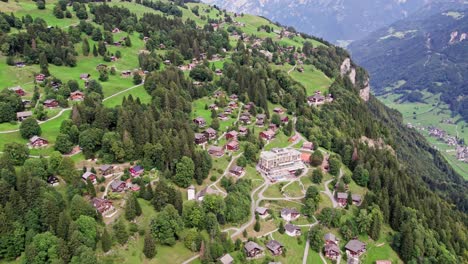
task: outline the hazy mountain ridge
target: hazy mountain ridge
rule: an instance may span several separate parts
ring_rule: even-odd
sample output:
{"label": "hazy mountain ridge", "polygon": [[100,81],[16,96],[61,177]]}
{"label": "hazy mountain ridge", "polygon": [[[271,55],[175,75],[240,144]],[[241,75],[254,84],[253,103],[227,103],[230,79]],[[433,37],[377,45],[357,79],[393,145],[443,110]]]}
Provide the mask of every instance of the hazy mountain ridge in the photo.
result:
{"label": "hazy mountain ridge", "polygon": [[343,40],[355,40],[361,38],[379,28],[406,17],[426,4],[433,2],[432,0],[409,0],[405,1],[399,0],[366,0],[354,1],[332,0],[303,0],[299,1],[291,0],[255,0],[251,1],[243,0],[239,1],[233,0],[204,0],[205,2],[219,6],[236,12],[251,13],[264,16],[274,21],[293,26],[300,31],[307,32],[332,41]]}

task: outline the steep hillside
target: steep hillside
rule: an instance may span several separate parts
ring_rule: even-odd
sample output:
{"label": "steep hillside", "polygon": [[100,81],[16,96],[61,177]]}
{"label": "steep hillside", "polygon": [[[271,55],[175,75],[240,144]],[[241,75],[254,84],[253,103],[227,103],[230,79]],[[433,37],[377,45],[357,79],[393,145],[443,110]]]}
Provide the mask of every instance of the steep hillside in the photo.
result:
{"label": "steep hillside", "polygon": [[448,9],[440,12],[438,7],[435,12],[422,10],[410,18],[398,22],[375,32],[365,39],[352,43],[349,47],[356,61],[368,69],[371,76],[371,84],[376,94],[381,95],[390,93],[399,94],[402,101],[419,102],[423,101],[422,91],[426,90],[434,94],[441,93],[441,100],[449,105],[454,112],[461,114],[464,119],[468,121],[468,85],[468,59],[468,14],[467,9]]}
{"label": "steep hillside", "polygon": [[282,1],[274,0],[256,0],[252,1],[224,0],[203,0],[205,2],[216,5],[229,10],[241,13],[249,13],[263,16],[286,25],[290,25],[301,31],[321,37],[334,42],[341,40],[346,42],[352,40],[356,40],[363,37],[377,29],[406,17],[411,13],[422,7],[424,4],[434,1],[420,0],[401,1],[399,0],[376,0],[353,1],[329,0],[305,0],[301,1],[289,0]]}

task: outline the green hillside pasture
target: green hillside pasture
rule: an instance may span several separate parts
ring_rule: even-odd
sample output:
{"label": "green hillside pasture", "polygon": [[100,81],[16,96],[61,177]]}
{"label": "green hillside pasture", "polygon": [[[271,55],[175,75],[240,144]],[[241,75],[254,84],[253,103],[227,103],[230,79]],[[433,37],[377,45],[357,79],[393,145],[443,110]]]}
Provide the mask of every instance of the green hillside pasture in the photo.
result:
{"label": "green hillside pasture", "polygon": [[[302,73],[297,70],[291,71],[290,76],[303,85],[306,89],[307,95],[312,95],[318,90],[325,94],[328,93],[328,90],[333,81],[324,74],[324,73],[317,69],[312,65],[303,65],[304,69]],[[287,65],[288,67],[291,65]]]}
{"label": "green hillside pasture", "polygon": [[274,257],[275,261],[279,261],[282,263],[302,263],[302,260],[306,243],[305,234],[307,233],[307,229],[305,228],[301,230],[303,234],[301,238],[300,238],[302,242],[299,245],[298,238],[294,237],[291,237],[286,234],[280,234],[278,231],[272,234],[273,238],[282,244],[286,248],[286,252],[285,257],[279,256]]}
{"label": "green hillside pasture", "polygon": [[[49,26],[54,26],[64,28],[79,22],[79,20],[76,16],[71,7],[66,7],[72,14],[72,18],[68,18],[60,19],[56,18],[53,14],[53,9],[58,0],[52,0],[46,1],[46,8],[43,10],[39,10],[37,7],[36,2],[27,0],[18,0],[14,2],[9,0],[10,3],[2,3],[2,6],[5,5],[5,10],[11,9],[15,11],[15,16],[19,17],[24,16],[28,14],[34,18],[39,17],[45,20]],[[0,7],[0,11],[4,11],[4,7]]]}

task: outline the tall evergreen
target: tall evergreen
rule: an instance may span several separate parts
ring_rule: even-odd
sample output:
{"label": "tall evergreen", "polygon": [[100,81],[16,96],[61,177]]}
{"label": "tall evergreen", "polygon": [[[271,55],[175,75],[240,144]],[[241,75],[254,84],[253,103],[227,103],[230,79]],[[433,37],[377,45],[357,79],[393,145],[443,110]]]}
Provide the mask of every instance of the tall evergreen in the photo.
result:
{"label": "tall evergreen", "polygon": [[90,47],[89,43],[88,38],[85,37],[83,40],[82,47],[82,51],[84,56],[88,56],[90,52]]}
{"label": "tall evergreen", "polygon": [[147,258],[151,259],[152,258],[156,255],[156,242],[150,231],[146,232],[144,240],[144,245],[143,252]]}
{"label": "tall evergreen", "polygon": [[96,57],[99,55],[95,44],[93,44],[93,48],[92,53],[93,51],[93,56]]}
{"label": "tall evergreen", "polygon": [[107,228],[104,228],[104,231],[101,237],[101,244],[103,252],[108,252],[111,248],[112,244],[112,240],[110,235],[107,230]]}

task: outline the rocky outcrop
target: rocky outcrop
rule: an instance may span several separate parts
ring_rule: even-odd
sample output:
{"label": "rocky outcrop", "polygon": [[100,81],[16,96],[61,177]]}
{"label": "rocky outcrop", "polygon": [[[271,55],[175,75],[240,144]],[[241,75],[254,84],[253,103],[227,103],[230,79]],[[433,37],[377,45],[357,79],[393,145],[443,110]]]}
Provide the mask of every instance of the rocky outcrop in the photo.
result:
{"label": "rocky outcrop", "polygon": [[340,70],[341,76],[349,75],[348,76],[353,84],[355,84],[356,78],[356,69],[351,66],[351,62],[350,58],[346,58],[343,62],[340,67]]}
{"label": "rocky outcrop", "polygon": [[369,100],[370,94],[370,88],[369,79],[367,79],[365,83],[364,88],[363,88],[359,91],[360,95],[360,96],[363,100],[367,102]]}

